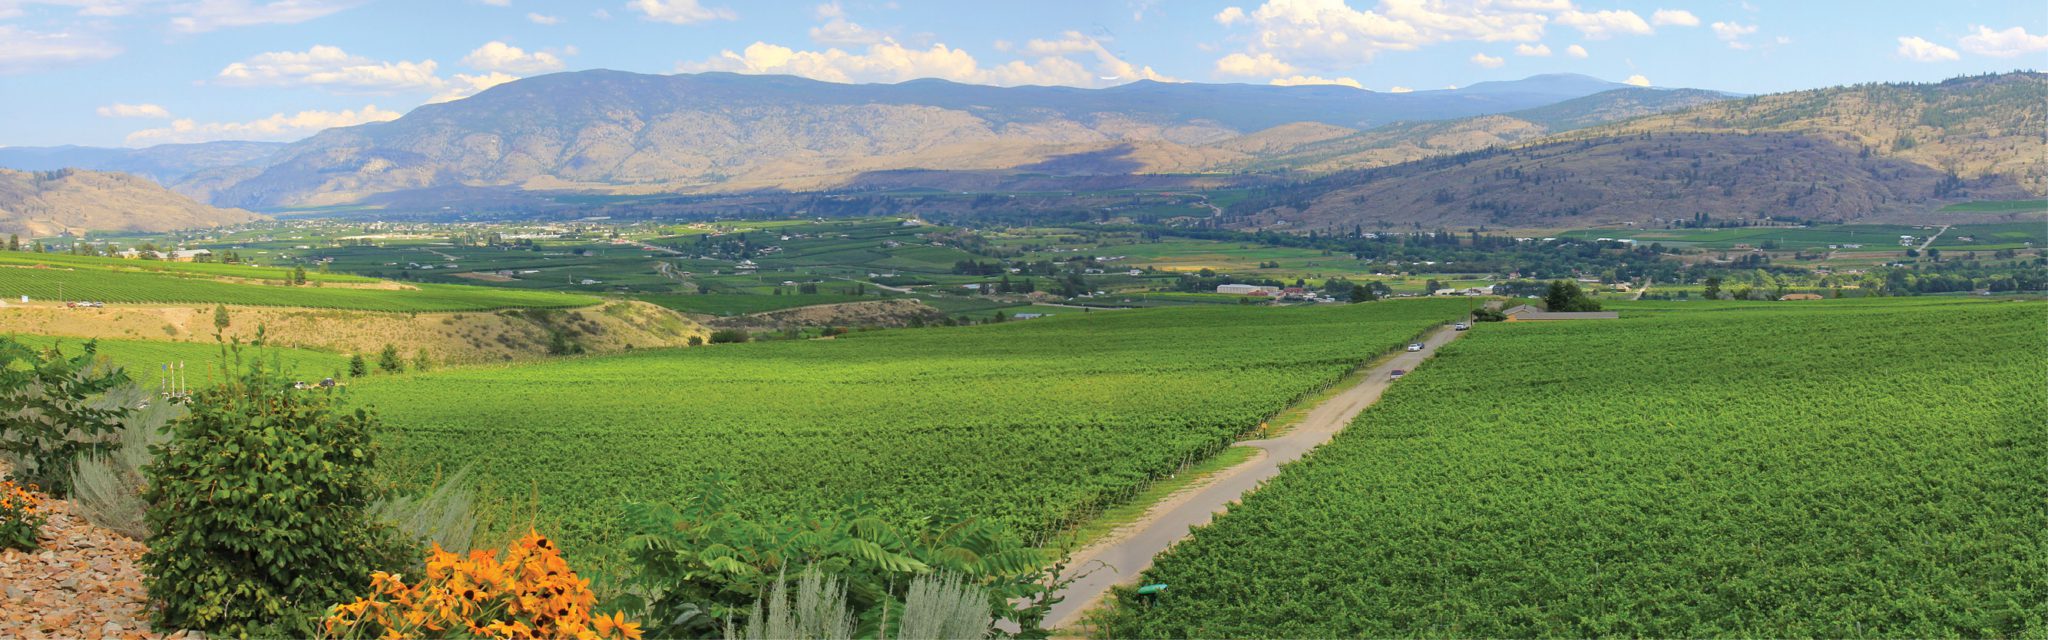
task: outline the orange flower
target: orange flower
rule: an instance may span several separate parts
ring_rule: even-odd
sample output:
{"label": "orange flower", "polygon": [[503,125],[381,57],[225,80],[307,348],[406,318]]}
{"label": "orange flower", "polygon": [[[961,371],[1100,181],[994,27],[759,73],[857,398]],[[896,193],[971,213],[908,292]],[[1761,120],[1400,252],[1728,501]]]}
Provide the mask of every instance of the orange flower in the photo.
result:
{"label": "orange flower", "polygon": [[639,624],[625,620],[623,614],[592,617],[595,596],[589,589],[590,581],[576,576],[552,541],[533,532],[508,546],[502,559],[494,551],[474,550],[465,557],[434,547],[428,551],[425,576],[418,584],[406,585],[402,576],[383,573],[372,574],[371,596],[333,607],[322,628],[328,637],[353,637],[364,633],[394,638],[496,637],[501,638],[641,638]]}

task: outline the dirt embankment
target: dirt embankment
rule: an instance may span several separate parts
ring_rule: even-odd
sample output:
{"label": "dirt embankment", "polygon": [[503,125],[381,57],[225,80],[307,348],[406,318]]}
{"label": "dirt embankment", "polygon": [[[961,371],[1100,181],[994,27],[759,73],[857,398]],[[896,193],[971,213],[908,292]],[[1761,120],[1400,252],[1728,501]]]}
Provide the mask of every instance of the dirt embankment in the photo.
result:
{"label": "dirt embankment", "polygon": [[[404,313],[257,307],[229,307],[229,337],[251,340],[260,325],[271,344],[348,353],[374,354],[390,343],[409,358],[422,348],[437,362],[456,364],[516,360],[566,352],[604,353],[639,348],[685,346],[691,336],[708,336],[708,330],[693,320],[665,308],[639,301],[611,301],[597,306],[564,310],[503,310],[494,312]],[[0,309],[0,332],[80,337],[209,342],[214,337],[213,306],[116,305],[95,309],[71,309],[53,305],[11,305]]]}
{"label": "dirt embankment", "polygon": [[945,313],[914,299],[891,299],[863,302],[817,305],[731,317],[700,317],[706,324],[719,329],[745,329],[750,331],[777,330],[805,327],[874,327],[889,328],[909,326],[915,321],[934,322],[943,320]]}

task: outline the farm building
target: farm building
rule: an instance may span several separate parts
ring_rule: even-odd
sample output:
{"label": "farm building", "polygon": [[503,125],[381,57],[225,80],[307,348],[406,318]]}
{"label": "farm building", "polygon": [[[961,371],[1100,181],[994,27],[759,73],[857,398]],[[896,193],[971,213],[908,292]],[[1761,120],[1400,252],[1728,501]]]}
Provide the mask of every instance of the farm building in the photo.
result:
{"label": "farm building", "polygon": [[1216,292],[1220,294],[1270,296],[1280,293],[1278,289],[1268,286],[1241,284],[1224,284],[1217,287]]}
{"label": "farm building", "polygon": [[1579,312],[1549,312],[1530,305],[1519,305],[1505,311],[1506,320],[1510,322],[1521,321],[1595,320],[1600,319],[1618,319],[1618,313],[1611,311]]}

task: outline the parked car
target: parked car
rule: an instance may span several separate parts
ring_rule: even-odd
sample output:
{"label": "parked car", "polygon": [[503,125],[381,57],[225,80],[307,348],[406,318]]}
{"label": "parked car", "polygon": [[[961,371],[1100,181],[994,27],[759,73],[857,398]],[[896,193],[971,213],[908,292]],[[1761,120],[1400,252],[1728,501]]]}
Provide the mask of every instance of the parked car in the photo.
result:
{"label": "parked car", "polygon": [[1406,371],[1397,369],[1391,371],[1389,375],[1389,380],[1397,380],[1401,378],[1405,375]]}
{"label": "parked car", "polygon": [[1454,330],[1459,331],[1465,331],[1470,329],[1470,324],[1461,322],[1453,325]]}
{"label": "parked car", "polygon": [[1406,350],[1410,352],[1419,352],[1424,350],[1424,345],[1420,343],[1411,343]]}

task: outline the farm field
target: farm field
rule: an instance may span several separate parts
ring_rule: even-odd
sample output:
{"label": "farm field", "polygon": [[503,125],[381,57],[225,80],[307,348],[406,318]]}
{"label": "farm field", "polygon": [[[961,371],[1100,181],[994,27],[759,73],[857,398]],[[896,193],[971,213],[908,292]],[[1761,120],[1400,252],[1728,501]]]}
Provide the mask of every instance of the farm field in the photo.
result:
{"label": "farm field", "polygon": [[2048,432],[2039,427],[2048,406],[2039,378],[2048,367],[2048,304],[2021,302],[1888,298],[1800,303],[1672,302],[1613,303],[1624,319],[1610,322],[1482,324],[1399,384],[1337,437],[1160,558],[1142,581],[1171,585],[1156,605],[1124,604],[1109,627],[1115,637],[1651,636],[1838,637],[2028,636],[2048,623],[2048,518],[2039,493],[2048,480]]}
{"label": "farm field", "polygon": [[558,293],[455,285],[419,284],[400,289],[265,285],[204,278],[86,268],[45,268],[0,266],[0,298],[13,299],[23,296],[43,300],[125,303],[210,303],[402,312],[459,311],[507,308],[563,308],[597,304],[596,298]]}
{"label": "farm field", "polygon": [[2048,212],[2048,199],[2031,199],[2029,200],[1989,200],[1968,202],[1946,205],[1939,211],[1952,212],[1989,212],[1993,213],[2016,212]]}
{"label": "farm field", "polygon": [[[115,365],[123,368],[134,381],[153,389],[162,379],[165,365],[177,366],[182,363],[185,382],[193,387],[217,379],[222,356],[221,346],[212,343],[111,339],[98,339],[97,352]],[[274,364],[301,380],[312,381],[346,371],[349,356],[310,349],[267,347],[259,350],[243,344],[242,353],[245,362],[260,357],[267,364]],[[17,335],[12,338],[39,349],[58,345],[67,356],[81,352],[86,339],[27,335]]]}
{"label": "farm field", "polygon": [[861,494],[876,502],[877,515],[895,519],[954,514],[992,518],[1040,535],[1056,532],[1141,490],[1149,480],[1215,453],[1292,400],[1335,380],[1360,363],[1472,308],[1469,300],[1430,300],[1282,308],[1225,307],[1080,313],[995,325],[861,333],[834,340],[727,345],[515,366],[457,369],[360,381],[349,392],[384,415],[390,432],[385,459],[403,480],[473,463],[483,481],[521,499],[537,490],[537,507],[572,552],[598,558],[618,549],[613,527],[627,501],[681,501],[707,477],[723,474],[737,480],[745,507],[763,512],[835,504]]}
{"label": "farm field", "polygon": [[695,295],[673,294],[651,294],[636,296],[641,300],[686,313],[708,314],[721,316],[758,313],[812,305],[831,304],[882,299],[877,297],[834,294],[701,294]]}

